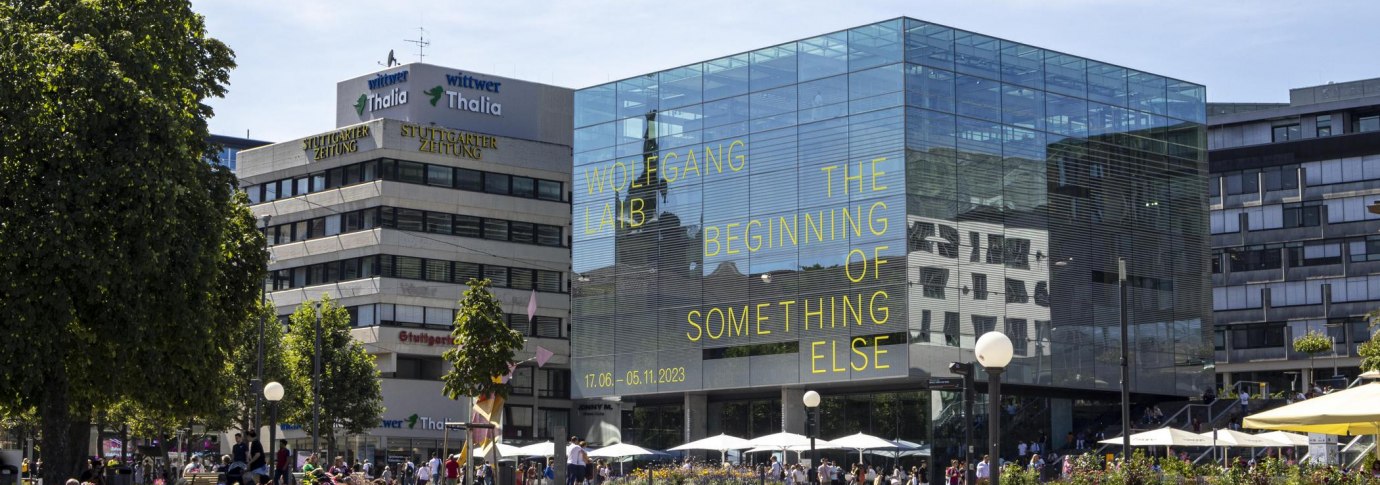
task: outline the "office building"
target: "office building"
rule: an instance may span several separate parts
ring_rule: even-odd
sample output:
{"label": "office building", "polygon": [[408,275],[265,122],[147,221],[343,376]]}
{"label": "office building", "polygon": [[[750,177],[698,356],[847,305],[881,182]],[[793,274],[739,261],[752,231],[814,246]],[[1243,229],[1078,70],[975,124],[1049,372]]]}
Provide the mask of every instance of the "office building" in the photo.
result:
{"label": "office building", "polygon": [[[1380,82],[1380,78],[1291,89],[1288,103],[1209,103],[1209,139],[1212,265],[1218,386],[1232,388],[1243,386],[1258,394],[1263,383],[1270,393],[1345,386],[1358,375],[1357,344],[1371,338],[1365,314],[1377,308],[1380,290],[1380,215],[1370,211],[1380,197]],[[1331,349],[1311,355],[1295,351],[1292,341],[1310,332],[1321,332],[1334,343]]]}
{"label": "office building", "polygon": [[[239,153],[238,175],[257,215],[269,215],[268,239],[272,254],[268,294],[284,319],[301,303],[327,295],[349,310],[355,336],[375,358],[382,377],[384,410],[381,427],[341,441],[350,453],[366,460],[398,461],[408,456],[420,459],[440,450],[448,436],[451,454],[460,451],[455,431],[446,436],[444,421],[470,421],[468,401],[452,401],[442,395],[440,378],[449,367],[440,355],[452,346],[450,334],[457,303],[471,277],[489,278],[512,326],[529,338],[518,358],[527,361],[514,372],[503,431],[511,444],[553,437],[553,429],[564,429],[569,419],[568,321],[569,215],[571,90],[426,64],[408,64],[341,82],[337,86],[336,129]],[[284,428],[295,449],[309,450],[310,439],[290,424]],[[542,369],[529,360],[540,346],[556,354]],[[528,302],[535,294],[536,316],[528,321]]]}
{"label": "office building", "polygon": [[270,144],[270,142],[246,138],[242,138],[213,134],[208,137],[208,142],[214,147],[216,154],[216,158],[213,162],[228,167],[232,172],[238,169],[238,154],[240,151],[263,146]]}
{"label": "office building", "polygon": [[575,430],[600,430],[590,437],[663,447],[722,432],[740,436],[806,431],[802,393],[813,389],[823,394],[823,438],[860,432],[930,444],[937,464],[959,453],[965,421],[985,426],[985,411],[967,421],[958,412],[961,393],[929,388],[928,377],[950,377],[949,362],[971,362],[977,335],[1002,330],[1015,342],[1015,358],[1002,378],[1012,412],[1001,421],[1012,455],[1017,440],[1046,439],[1047,446],[1062,446],[1067,433],[1104,428],[1119,399],[1118,257],[1129,264],[1132,388],[1137,403],[1199,395],[1211,382],[1211,315],[1206,206],[1205,89],[1202,85],[909,18],[898,18],[589,87],[575,92],[573,183],[572,385],[580,412]]}

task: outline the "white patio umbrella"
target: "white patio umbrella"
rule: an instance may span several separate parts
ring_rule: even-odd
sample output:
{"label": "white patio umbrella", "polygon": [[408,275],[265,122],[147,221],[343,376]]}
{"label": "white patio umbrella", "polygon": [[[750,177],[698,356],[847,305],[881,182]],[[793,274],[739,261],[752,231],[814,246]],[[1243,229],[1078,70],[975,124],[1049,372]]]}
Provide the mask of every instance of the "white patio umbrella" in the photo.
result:
{"label": "white patio umbrella", "polygon": [[1281,444],[1276,446],[1309,446],[1308,436],[1284,431],[1272,431],[1255,435],[1260,438],[1271,440]]}
{"label": "white patio umbrella", "polygon": [[[1279,442],[1256,435],[1249,434],[1229,429],[1216,429],[1215,446],[1244,447],[1277,447],[1281,446]],[[1212,442],[1214,439],[1214,431],[1209,431],[1198,434]]]}
{"label": "white patio umbrella", "polygon": [[899,439],[890,441],[899,445],[897,449],[891,450],[869,450],[865,453],[891,458],[917,456],[930,456],[930,446],[914,442]]}
{"label": "white patio umbrella", "polygon": [[[618,443],[588,452],[588,456],[593,457],[619,458],[635,456],[654,455],[658,452],[634,445],[623,443]],[[623,461],[619,459],[619,473],[623,474]]]}
{"label": "white patio umbrella", "polygon": [[634,445],[623,443],[618,443],[600,448],[596,450],[588,452],[588,456],[595,457],[617,458],[629,456],[633,456],[654,455],[658,452]]}
{"label": "white patio umbrella", "polygon": [[861,433],[830,440],[830,444],[835,448],[854,449],[859,452],[859,460],[862,461],[862,456],[864,451],[869,450],[890,449],[895,450],[906,450],[913,449],[913,447],[894,442],[878,437]]}
{"label": "white patio umbrella", "polygon": [[517,456],[535,456],[550,457],[555,455],[555,449],[554,442],[546,441],[524,446],[514,450]]}
{"label": "white patio umbrella", "polygon": [[700,450],[721,451],[721,460],[726,460],[726,451],[733,450],[750,449],[755,447],[749,441],[745,439],[724,434],[720,434],[681,445],[670,449],[671,451]]}
{"label": "white patio umbrella", "polygon": [[520,447],[515,446],[499,442],[501,443],[497,443],[497,450],[500,456],[505,458],[512,457],[518,457],[523,456],[519,453]]}
{"label": "white patio umbrella", "polygon": [[[1135,446],[1201,446],[1205,447],[1212,446],[1211,440],[1191,432],[1172,428],[1161,428],[1130,435],[1130,445]],[[1122,444],[1122,437],[1100,440],[1099,443],[1117,445]]]}
{"label": "white patio umbrella", "polygon": [[786,432],[780,432],[751,439],[747,441],[755,447],[772,449],[777,450],[784,450],[793,447],[803,446],[808,448],[810,441],[809,437],[798,434]]}

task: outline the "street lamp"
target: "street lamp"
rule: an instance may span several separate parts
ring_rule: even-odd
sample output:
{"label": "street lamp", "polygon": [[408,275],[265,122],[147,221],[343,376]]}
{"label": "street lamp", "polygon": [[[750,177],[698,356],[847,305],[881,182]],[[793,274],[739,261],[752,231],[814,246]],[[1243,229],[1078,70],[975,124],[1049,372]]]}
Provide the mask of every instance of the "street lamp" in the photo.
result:
{"label": "street lamp", "polygon": [[276,480],[276,465],[275,461],[276,453],[273,448],[276,444],[277,414],[277,404],[284,396],[284,387],[279,383],[275,381],[269,383],[264,387],[263,396],[269,403],[271,419],[270,418],[269,447],[270,451],[269,456],[269,461],[270,477]]}
{"label": "street lamp", "polygon": [[1119,316],[1120,338],[1120,371],[1121,375],[1120,390],[1121,404],[1122,445],[1123,461],[1129,461],[1130,455],[1130,437],[1131,432],[1130,401],[1129,344],[1128,289],[1128,279],[1127,264],[1125,258],[1117,258],[1118,277]]}
{"label": "street lamp", "polygon": [[[257,331],[258,336],[256,346],[256,375],[251,381],[251,391],[254,395],[254,401],[253,424],[256,429],[261,426],[262,419],[260,394],[263,383],[264,351],[264,339],[265,315],[261,310]],[[265,252],[269,251],[269,242],[267,238],[269,225],[272,215],[263,215],[261,219],[262,223],[261,227],[265,236]],[[267,301],[267,281],[261,284],[261,304]]]}
{"label": "street lamp", "polygon": [[1001,472],[1000,437],[1000,375],[1013,357],[1014,349],[1011,340],[1005,335],[999,332],[992,331],[984,334],[977,340],[974,350],[977,360],[985,369],[989,377],[988,418],[989,454],[993,461],[989,468],[991,485],[998,485]]}
{"label": "street lamp", "polygon": [[805,391],[802,397],[803,403],[807,409],[807,427],[806,432],[810,439],[810,451],[811,461],[808,473],[809,483],[814,484],[819,483],[817,473],[818,466],[816,462],[818,457],[816,451],[816,428],[818,420],[816,416],[821,399],[819,394],[815,390]]}
{"label": "street lamp", "polygon": [[319,440],[320,429],[319,422],[319,416],[320,408],[319,401],[321,370],[322,337],[321,335],[322,313],[324,309],[322,302],[318,301],[316,305],[314,335],[313,371],[312,378],[312,453],[320,453]]}

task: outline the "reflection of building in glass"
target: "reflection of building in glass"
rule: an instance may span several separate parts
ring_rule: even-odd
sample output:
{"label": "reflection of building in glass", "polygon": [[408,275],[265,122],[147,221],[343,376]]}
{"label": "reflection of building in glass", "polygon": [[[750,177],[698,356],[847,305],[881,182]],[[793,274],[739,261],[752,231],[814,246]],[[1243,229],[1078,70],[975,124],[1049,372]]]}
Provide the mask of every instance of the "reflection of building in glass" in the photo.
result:
{"label": "reflection of building in glass", "polygon": [[[1267,385],[1271,392],[1347,386],[1359,373],[1356,345],[1369,339],[1372,332],[1365,316],[1380,299],[1380,216],[1366,209],[1377,201],[1377,182],[1380,178],[1380,78],[1291,89],[1289,103],[1234,103],[1209,105],[1211,235],[1218,383],[1224,387]],[[1334,348],[1314,356],[1294,351],[1292,341],[1310,332],[1322,332],[1334,341]]]}
{"label": "reflection of building in glass", "polygon": [[585,399],[621,396],[631,409],[623,418],[624,439],[655,447],[722,431],[746,436],[804,429],[801,393],[810,388],[824,393],[824,435],[859,431],[933,444],[936,460],[955,454],[965,421],[985,426],[986,416],[963,420],[954,392],[927,389],[928,376],[949,376],[948,362],[971,361],[975,336],[986,330],[1003,330],[1016,341],[1017,355],[1009,370],[1014,412],[1001,421],[1016,439],[1046,438],[1046,446],[1062,446],[1066,432],[1096,432],[1108,421],[1099,414],[1117,399],[1119,341],[1116,258],[1130,260],[1133,389],[1139,404],[1201,393],[1211,376],[1202,370],[1210,322],[1205,258],[1203,86],[905,18],[901,18],[587,88],[575,93],[572,361],[574,394]]}

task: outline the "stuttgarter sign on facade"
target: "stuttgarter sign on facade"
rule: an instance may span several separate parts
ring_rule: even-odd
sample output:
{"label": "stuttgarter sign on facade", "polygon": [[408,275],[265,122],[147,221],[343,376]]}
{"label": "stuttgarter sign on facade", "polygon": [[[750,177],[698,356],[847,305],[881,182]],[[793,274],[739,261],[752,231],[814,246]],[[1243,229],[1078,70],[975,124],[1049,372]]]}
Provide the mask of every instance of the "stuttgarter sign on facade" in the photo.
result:
{"label": "stuttgarter sign on facade", "polygon": [[302,139],[302,150],[310,152],[310,156],[313,161],[317,161],[346,153],[353,153],[358,152],[358,140],[370,136],[370,126],[366,124],[339,130]]}

